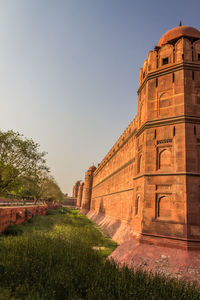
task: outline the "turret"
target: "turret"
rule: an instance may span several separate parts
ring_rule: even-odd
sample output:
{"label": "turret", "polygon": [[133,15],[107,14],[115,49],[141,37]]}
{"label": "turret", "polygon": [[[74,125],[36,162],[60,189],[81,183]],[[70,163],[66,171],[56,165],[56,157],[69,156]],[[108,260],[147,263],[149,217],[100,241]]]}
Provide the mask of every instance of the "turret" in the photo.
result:
{"label": "turret", "polygon": [[75,197],[75,187],[76,189],[75,185],[73,186],[72,197]]}
{"label": "turret", "polygon": [[80,183],[78,190],[78,193],[76,205],[77,207],[81,207],[82,199],[84,184],[84,182]]}
{"label": "turret", "polygon": [[80,181],[77,181],[73,187],[73,194],[72,194],[74,198],[77,198],[78,194],[79,184],[80,186]]}
{"label": "turret", "polygon": [[[178,26],[165,33],[154,50],[150,52],[141,69],[138,93],[138,125],[135,162],[135,207],[136,217],[133,222],[134,230],[140,231],[142,240],[150,240],[150,235],[170,237],[167,243],[172,245],[176,241],[176,247],[185,247],[189,249],[200,248],[200,213],[199,202],[200,180],[200,31],[190,26]],[[139,227],[137,221],[141,218]],[[163,243],[161,238],[158,243]]]}
{"label": "turret", "polygon": [[82,204],[81,206],[83,209],[90,210],[91,196],[92,188],[93,178],[93,174],[96,169],[96,167],[95,166],[91,166],[87,172],[85,174],[85,182],[83,191],[83,195]]}

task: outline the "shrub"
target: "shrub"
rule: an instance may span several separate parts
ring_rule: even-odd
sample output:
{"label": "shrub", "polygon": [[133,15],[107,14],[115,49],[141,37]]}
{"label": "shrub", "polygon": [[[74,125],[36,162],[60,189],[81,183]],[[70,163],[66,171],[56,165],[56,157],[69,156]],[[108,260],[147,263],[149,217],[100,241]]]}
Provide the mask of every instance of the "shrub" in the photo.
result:
{"label": "shrub", "polygon": [[18,225],[11,225],[7,227],[4,232],[4,235],[11,235],[15,236],[17,235],[21,235],[23,232],[22,228]]}
{"label": "shrub", "polygon": [[47,210],[46,215],[57,215],[58,214],[56,208],[55,210],[51,209],[53,210]]}

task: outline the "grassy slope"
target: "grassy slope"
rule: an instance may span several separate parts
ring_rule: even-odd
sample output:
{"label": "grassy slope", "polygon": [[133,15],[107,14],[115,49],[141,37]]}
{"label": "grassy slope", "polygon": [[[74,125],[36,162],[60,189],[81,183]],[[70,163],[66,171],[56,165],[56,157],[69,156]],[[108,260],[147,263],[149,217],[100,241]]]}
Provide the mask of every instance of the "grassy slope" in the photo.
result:
{"label": "grassy slope", "polygon": [[[93,224],[84,216],[78,215],[76,211],[63,209],[55,211],[50,211],[50,215],[43,217],[34,217],[30,223],[23,224],[7,229],[7,235],[0,238],[0,299],[4,300],[9,299],[59,299],[71,299],[75,300],[88,299],[94,300],[129,299],[200,299],[200,292],[193,286],[189,286],[184,283],[145,274],[140,271],[134,273],[125,267],[120,269],[116,264],[105,259],[105,256],[109,254],[116,247],[115,243],[108,239],[103,237]],[[95,246],[102,246],[107,249],[96,251],[91,248]],[[14,236],[10,234],[19,234]]]}

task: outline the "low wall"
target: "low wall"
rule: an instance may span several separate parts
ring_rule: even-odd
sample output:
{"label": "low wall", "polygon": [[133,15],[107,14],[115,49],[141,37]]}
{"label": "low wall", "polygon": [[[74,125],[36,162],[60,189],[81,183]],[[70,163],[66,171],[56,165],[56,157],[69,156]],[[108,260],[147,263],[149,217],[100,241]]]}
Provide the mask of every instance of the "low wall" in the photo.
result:
{"label": "low wall", "polygon": [[57,204],[47,204],[49,205],[28,206],[8,207],[1,207],[0,210],[0,232],[3,232],[8,226],[22,223],[27,220],[31,219],[34,216],[39,215],[41,216],[46,215],[47,210],[52,209],[59,207],[59,205]]}
{"label": "low wall", "polygon": [[18,203],[18,202],[22,202],[23,201],[15,198],[8,198],[0,197],[0,204],[1,206],[12,205],[13,204],[14,205]]}
{"label": "low wall", "polygon": [[62,202],[63,205],[72,206],[76,207],[77,199],[76,197],[69,197],[65,198]]}

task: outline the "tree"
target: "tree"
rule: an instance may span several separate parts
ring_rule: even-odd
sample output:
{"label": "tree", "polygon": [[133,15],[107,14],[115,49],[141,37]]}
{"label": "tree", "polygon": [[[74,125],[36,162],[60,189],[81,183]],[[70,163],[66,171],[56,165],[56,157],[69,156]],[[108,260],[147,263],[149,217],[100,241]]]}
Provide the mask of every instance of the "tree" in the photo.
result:
{"label": "tree", "polygon": [[43,176],[43,177],[41,181],[41,197],[43,201],[61,202],[64,198],[64,196],[60,188],[55,180],[51,175],[45,174],[47,176]]}
{"label": "tree", "polygon": [[16,194],[17,194],[19,198],[23,199],[25,205],[27,198],[33,198],[34,200],[35,205],[39,199],[40,199],[41,194],[40,191],[40,178],[22,177],[20,179],[20,183],[17,190],[16,189]]}
{"label": "tree", "polygon": [[9,193],[18,190],[22,181],[26,179],[27,181],[36,183],[39,179],[39,174],[43,171],[49,171],[46,165],[46,161],[44,157],[47,154],[44,152],[39,152],[39,144],[35,143],[32,139],[25,138],[20,134],[11,130],[11,131],[4,132],[0,131],[0,193],[3,194]]}
{"label": "tree", "polygon": [[38,200],[42,200],[44,202],[49,201],[56,202],[60,202],[62,201],[64,196],[60,188],[53,177],[46,172],[42,172],[38,178],[37,179],[37,180],[30,178],[22,178],[19,190],[18,191],[18,195],[25,201],[26,196],[27,197],[34,197],[34,201],[35,205],[38,201]]}

